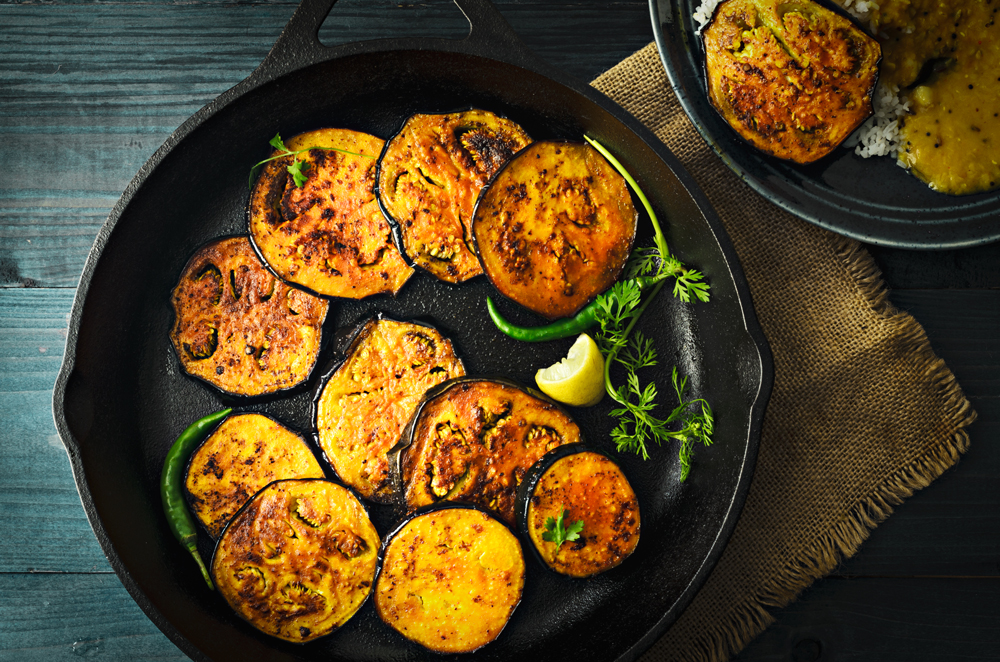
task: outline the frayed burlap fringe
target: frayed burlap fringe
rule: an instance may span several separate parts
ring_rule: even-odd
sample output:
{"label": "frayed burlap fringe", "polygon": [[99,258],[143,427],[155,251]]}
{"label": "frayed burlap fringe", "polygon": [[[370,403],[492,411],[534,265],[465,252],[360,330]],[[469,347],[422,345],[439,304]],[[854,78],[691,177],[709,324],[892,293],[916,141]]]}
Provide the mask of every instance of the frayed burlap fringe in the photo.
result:
{"label": "frayed burlap fringe", "polygon": [[970,442],[965,429],[977,417],[945,363],[934,354],[924,331],[913,317],[894,308],[877,265],[861,244],[804,223],[762,199],[727,169],[696,132],[671,91],[652,43],[598,78],[593,85],[639,118],[678,156],[706,194],[729,233],[746,274],[757,314],[774,354],[775,382],[764,423],[754,479],[734,535],[703,588],[669,631],[643,656],[643,662],[723,662],[774,621],[769,610],[787,605],[807,587],[856,552],[872,530],[906,499],[955,464]]}
{"label": "frayed burlap fringe", "polygon": [[775,621],[768,610],[787,606],[815,581],[831,573],[841,562],[855,554],[872,530],[892,514],[895,508],[916,491],[927,486],[955,464],[968,448],[969,438],[966,428],[975,420],[976,414],[946,364],[934,354],[924,330],[912,316],[896,309],[891,303],[878,266],[858,241],[834,235],[828,235],[831,245],[872,310],[898,327],[898,340],[907,346],[925,377],[940,390],[945,414],[958,429],[953,435],[892,475],[869,496],[853,506],[847,515],[800,552],[800,557],[783,568],[755,593],[733,609],[728,620],[709,624],[690,643],[681,659],[693,662],[723,662],[738,652]]}

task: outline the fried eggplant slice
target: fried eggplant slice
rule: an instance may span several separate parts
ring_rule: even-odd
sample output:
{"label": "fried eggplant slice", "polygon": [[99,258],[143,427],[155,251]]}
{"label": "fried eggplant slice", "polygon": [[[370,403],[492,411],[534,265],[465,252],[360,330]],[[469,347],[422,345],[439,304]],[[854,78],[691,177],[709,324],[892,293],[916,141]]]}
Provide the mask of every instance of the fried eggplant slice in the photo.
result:
{"label": "fried eggplant slice", "polygon": [[755,147],[772,156],[805,164],[822,158],[842,142],[872,113],[872,95],[876,85],[881,46],[845,17],[810,0],[728,0],[717,7],[712,21],[702,33],[706,54],[706,68],[710,102],[735,131]]}
{"label": "fried eggplant slice", "polygon": [[448,379],[465,375],[464,365],[455,355],[451,342],[430,326],[384,319],[367,321],[352,343],[345,361],[327,380],[316,403],[316,424],[320,446],[339,477],[365,498],[383,503],[393,501],[394,493],[388,454],[398,442],[403,429],[428,389]]}
{"label": "fried eggplant slice", "polygon": [[185,481],[188,503],[193,513],[213,538],[217,539],[232,516],[258,491],[275,480],[295,478],[324,478],[324,472],[315,456],[303,438],[269,417],[254,413],[230,415],[192,453],[188,464]]}
{"label": "fried eggplant slice", "polygon": [[247,237],[232,237],[213,242],[199,249],[189,261],[172,293],[171,300],[175,318],[170,337],[184,371],[231,395],[248,397],[264,395],[295,387],[308,379],[318,358],[323,324],[328,310],[326,301],[284,284],[267,271],[254,252]]}
{"label": "fried eggplant slice", "polygon": [[[554,571],[573,577],[588,577],[604,572],[618,565],[634,551],[639,539],[640,515],[636,494],[619,466],[603,453],[575,449],[570,453],[556,453],[552,461],[543,460],[544,468],[526,481],[527,496],[522,525],[543,562]],[[558,544],[550,539],[560,519],[564,528],[578,522],[583,523],[576,539]]]}
{"label": "fried eggplant slice", "polygon": [[407,445],[400,459],[401,475],[406,505],[411,510],[440,501],[457,500],[471,502],[496,512],[508,524],[514,525],[517,488],[529,468],[547,452],[562,445],[581,441],[580,429],[574,421],[556,405],[506,381],[466,378],[440,387],[428,395],[412,422]]}
{"label": "fried eggplant slice", "polygon": [[503,524],[476,509],[449,507],[420,514],[407,521],[388,542],[375,592],[375,606],[382,620],[409,639],[433,651],[441,653],[465,653],[474,651],[491,642],[500,634],[520,600],[525,579],[525,564],[522,550],[517,538]]}
{"label": "fried eggplant slice", "polygon": [[[393,243],[389,225],[379,209],[374,194],[376,161],[385,142],[369,134],[343,129],[329,128],[300,134],[284,143],[290,151],[310,149],[293,157],[303,162],[302,171],[308,179],[298,188],[286,169],[294,160],[287,157],[268,162],[255,185],[250,199],[249,224],[251,238],[266,263],[283,279],[325,296],[358,299],[381,293],[397,293],[413,273]],[[364,156],[357,156],[324,148],[336,148]]]}
{"label": "fried eggplant slice", "polygon": [[379,162],[378,193],[382,208],[399,227],[405,252],[411,261],[445,282],[459,283],[481,274],[482,269],[471,247],[471,220],[477,196],[493,175],[517,152],[532,141],[517,123],[483,110],[474,110],[445,114],[416,114],[407,119],[400,132],[389,140]]}
{"label": "fried eggplant slice", "polygon": [[212,575],[221,595],[240,616],[264,633],[291,642],[304,643],[326,635],[341,626],[355,614],[371,592],[376,572],[380,539],[363,506],[349,490],[332,482],[320,480],[286,480],[272,483],[255,495],[227,526],[217,544],[212,561]]}
{"label": "fried eggplant slice", "polygon": [[473,223],[475,245],[488,278],[503,295],[533,311],[551,319],[572,315],[615,282],[623,269],[635,237],[638,216],[624,180],[598,152],[588,145],[558,142],[537,142],[520,152],[496,177],[478,202]]}

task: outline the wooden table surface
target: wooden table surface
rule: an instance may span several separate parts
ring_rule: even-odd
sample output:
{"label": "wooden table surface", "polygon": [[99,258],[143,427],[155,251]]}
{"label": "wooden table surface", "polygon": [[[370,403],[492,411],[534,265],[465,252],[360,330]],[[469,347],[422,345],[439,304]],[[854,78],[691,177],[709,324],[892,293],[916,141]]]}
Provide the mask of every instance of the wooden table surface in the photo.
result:
{"label": "wooden table surface", "polygon": [[[183,120],[247,75],[261,61],[295,8],[295,3],[210,1],[85,3],[66,0],[44,3],[0,1],[0,545],[0,661],[184,659],[183,655],[138,609],[109,567],[83,513],[66,454],[51,421],[52,386],[61,361],[74,289],[93,239],[119,195],[141,165]],[[972,447],[957,467],[903,504],[889,520],[876,529],[858,554],[776,614],[777,622],[738,656],[739,660],[850,660],[895,661],[1000,659],[1000,445],[1000,245],[944,252],[913,252],[872,247],[897,304],[922,322],[934,348],[952,369],[980,416],[971,429]],[[497,6],[525,42],[542,57],[587,81],[652,40],[648,8],[642,0],[502,0]],[[387,0],[341,0],[320,33],[327,44],[384,36],[462,36],[466,21],[447,0],[403,4]]]}

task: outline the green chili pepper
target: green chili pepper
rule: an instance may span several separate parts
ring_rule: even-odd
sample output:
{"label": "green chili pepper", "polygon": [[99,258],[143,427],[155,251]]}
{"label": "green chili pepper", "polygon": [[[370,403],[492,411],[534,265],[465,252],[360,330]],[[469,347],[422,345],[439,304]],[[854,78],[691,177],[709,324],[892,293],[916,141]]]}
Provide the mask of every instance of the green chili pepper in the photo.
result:
{"label": "green chili pepper", "polygon": [[[503,317],[491,299],[487,297],[488,314],[498,329],[506,335],[520,341],[531,342],[538,342],[561,339],[574,336],[584,332],[597,324],[597,315],[601,305],[599,297],[586,306],[572,317],[556,321],[547,325],[536,327],[523,327],[512,324]],[[643,291],[662,281],[662,278],[643,276],[633,279]]]}
{"label": "green chili pepper", "polygon": [[202,441],[218,422],[227,416],[233,409],[227,408],[204,417],[196,421],[183,431],[170,448],[164,462],[160,485],[163,508],[173,535],[192,555],[197,563],[210,589],[214,590],[214,586],[196,546],[197,534],[196,525],[187,507],[183,494],[184,474],[188,458],[195,447]]}

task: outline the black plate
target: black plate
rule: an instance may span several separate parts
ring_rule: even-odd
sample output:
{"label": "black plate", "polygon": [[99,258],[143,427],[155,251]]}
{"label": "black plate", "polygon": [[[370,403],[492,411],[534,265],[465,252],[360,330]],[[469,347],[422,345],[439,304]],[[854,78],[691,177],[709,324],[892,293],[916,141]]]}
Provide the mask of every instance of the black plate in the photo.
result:
{"label": "black plate", "polygon": [[913,249],[959,248],[984,244],[1000,239],[1000,190],[967,196],[953,196],[934,192],[887,157],[864,159],[854,154],[853,149],[841,148],[816,163],[802,166],[764,155],[742,140],[709,103],[704,70],[704,50],[692,14],[701,0],[649,0],[653,29],[660,56],[679,101],[701,135],[729,167],[761,195],[808,222],[867,243]]}
{"label": "black plate", "polygon": [[[698,454],[690,480],[679,484],[675,448],[654,449],[652,461],[621,455],[621,463],[642,501],[644,537],[630,562],[589,582],[568,582],[531,566],[523,601],[499,639],[473,655],[477,660],[544,659],[600,660],[634,658],[670,626],[703,583],[734,528],[749,485],[764,407],[771,384],[770,356],[753,313],[746,285],[730,243],[701,193],[677,161],[645,127],[589,86],[572,80],[528,54],[501,17],[484,0],[462,0],[458,4],[475,26],[467,40],[395,40],[322,48],[314,37],[333,1],[308,0],[302,4],[260,69],[184,123],[140,170],[103,226],[84,270],[71,317],[67,348],[54,393],[55,422],[69,453],[83,505],[112,567],[141,608],[187,654],[197,660],[412,660],[429,656],[379,621],[370,602],[337,633],[302,647],[267,637],[240,620],[218,596],[208,591],[188,555],[171,536],[161,510],[157,484],[162,462],[173,439],[191,421],[223,406],[218,393],[181,374],[167,337],[171,319],[168,295],[192,251],[213,237],[245,231],[248,168],[269,153],[269,138],[332,125],[364,130],[386,138],[412,111],[442,111],[473,103],[519,120],[535,138],[578,138],[584,131],[598,138],[632,170],[666,223],[667,241],[682,258],[706,272],[714,297],[709,305],[683,305],[663,293],[645,315],[643,327],[655,336],[663,361],[648,374],[668,394],[668,371],[674,363],[691,376],[694,392],[710,399],[718,414],[714,447]],[[494,290],[483,278],[455,287],[418,273],[395,299],[385,296],[333,305],[336,326],[350,325],[378,310],[398,319],[429,319],[453,340],[471,375],[505,375],[530,385],[534,370],[561,358],[573,339],[531,346],[499,335],[487,318],[484,298]],[[311,427],[309,391],[249,404],[300,430]],[[611,421],[607,404],[574,412],[592,444],[608,449]],[[383,537],[400,521],[392,507],[371,506],[373,521]],[[519,322],[538,320],[508,304],[504,310]],[[332,358],[327,347],[320,364]]]}

